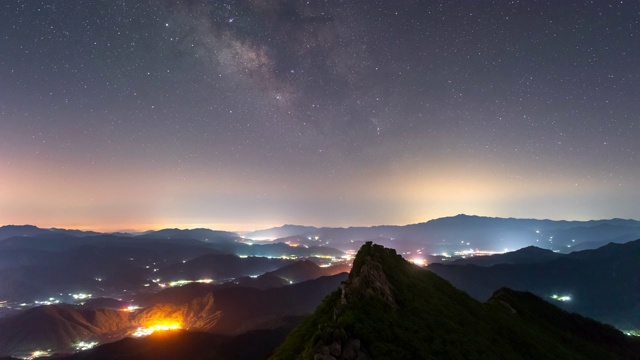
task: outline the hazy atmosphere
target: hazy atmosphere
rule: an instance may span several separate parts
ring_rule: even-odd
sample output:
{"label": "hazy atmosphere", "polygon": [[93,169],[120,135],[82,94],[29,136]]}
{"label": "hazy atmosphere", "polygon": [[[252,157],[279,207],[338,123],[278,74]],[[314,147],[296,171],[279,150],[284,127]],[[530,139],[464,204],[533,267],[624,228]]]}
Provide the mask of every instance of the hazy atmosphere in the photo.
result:
{"label": "hazy atmosphere", "polygon": [[640,3],[633,1],[491,1],[166,1],[31,1],[3,0],[0,9],[0,222],[105,230],[139,230],[168,227],[205,227],[229,230],[246,230],[286,223],[332,226],[414,223],[458,213],[556,219],[640,218],[640,100],[640,22]]}

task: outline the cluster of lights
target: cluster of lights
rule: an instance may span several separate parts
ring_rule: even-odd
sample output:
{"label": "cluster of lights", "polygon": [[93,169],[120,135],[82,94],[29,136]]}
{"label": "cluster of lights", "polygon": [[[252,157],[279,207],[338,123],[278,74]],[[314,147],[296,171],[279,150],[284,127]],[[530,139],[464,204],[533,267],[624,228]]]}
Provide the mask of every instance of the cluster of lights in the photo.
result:
{"label": "cluster of lights", "polygon": [[414,264],[422,267],[427,265],[427,261],[425,259],[417,257],[410,259],[410,262]]}
{"label": "cluster of lights", "polygon": [[88,299],[92,297],[92,295],[87,293],[80,293],[76,294],[68,294],[72,296],[74,300],[83,300]]}
{"label": "cluster of lights", "polygon": [[120,310],[127,312],[132,312],[138,309],[140,309],[140,306],[136,305],[130,305]]}
{"label": "cluster of lights", "polygon": [[456,256],[489,256],[499,254],[503,254],[503,253],[508,251],[508,249],[504,249],[504,252],[494,251],[487,251],[479,250],[470,249],[466,250],[458,251],[454,252],[455,257]]}
{"label": "cluster of lights", "polygon": [[74,349],[77,351],[81,351],[88,350],[98,345],[98,342],[96,341],[90,342],[86,342],[83,341],[73,344]]}
{"label": "cluster of lights", "polygon": [[[262,256],[262,257],[270,259],[278,259],[293,260],[297,259],[297,256],[293,255],[272,256],[270,256],[266,255],[268,256]],[[246,255],[238,255],[239,258],[247,258],[250,256]]]}
{"label": "cluster of lights", "polygon": [[551,298],[555,300],[563,302],[567,302],[572,300],[572,297],[569,295],[560,295],[555,294],[551,295]]}
{"label": "cluster of lights", "polygon": [[34,351],[28,356],[23,359],[28,360],[30,360],[45,356],[49,356],[51,355],[51,351],[49,350],[37,350],[35,351]]}
{"label": "cluster of lights", "polygon": [[176,287],[181,286],[192,283],[200,283],[209,284],[214,282],[214,280],[212,279],[200,279],[198,280],[180,280],[174,281],[167,283],[159,283],[158,285],[163,288],[168,286],[171,287]]}
{"label": "cluster of lights", "polygon": [[61,303],[61,301],[52,297],[47,300],[41,301],[35,301],[35,304],[38,305],[48,305],[57,304]]}

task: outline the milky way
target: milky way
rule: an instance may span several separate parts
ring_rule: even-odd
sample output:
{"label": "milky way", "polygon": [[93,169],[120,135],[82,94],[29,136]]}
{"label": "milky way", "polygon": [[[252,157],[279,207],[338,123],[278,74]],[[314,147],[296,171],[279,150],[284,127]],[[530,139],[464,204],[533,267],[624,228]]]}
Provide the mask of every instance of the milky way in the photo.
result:
{"label": "milky way", "polygon": [[500,216],[576,219],[623,217],[640,219],[640,66],[640,3],[633,1],[260,1],[63,1],[3,0],[0,11],[0,223],[34,223],[41,226],[68,226],[105,230],[203,226],[235,230],[288,223],[332,226],[411,223],[459,213]]}

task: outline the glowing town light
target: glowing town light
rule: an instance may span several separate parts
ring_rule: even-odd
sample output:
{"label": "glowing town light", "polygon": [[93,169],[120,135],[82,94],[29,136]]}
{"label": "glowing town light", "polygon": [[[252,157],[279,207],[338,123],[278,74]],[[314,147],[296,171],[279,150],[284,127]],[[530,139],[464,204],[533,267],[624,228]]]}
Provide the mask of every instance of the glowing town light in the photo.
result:
{"label": "glowing town light", "polygon": [[136,330],[132,335],[132,336],[137,337],[142,337],[147,336],[153,333],[153,330],[149,328],[144,328],[140,327],[136,329]]}
{"label": "glowing town light", "polygon": [[555,300],[563,302],[567,302],[572,300],[572,297],[569,295],[560,295],[555,294],[551,295],[551,298]]}
{"label": "glowing town light", "polygon": [[426,260],[422,258],[413,258],[409,261],[412,263],[419,266],[425,266],[426,264]]}
{"label": "glowing town light", "polygon": [[76,300],[83,300],[88,299],[92,297],[92,295],[87,293],[79,293],[77,294],[68,294],[70,295]]}
{"label": "glowing town light", "polygon": [[84,342],[83,341],[73,344],[74,349],[77,351],[82,351],[90,349],[98,345],[98,343],[97,341],[89,342]]}
{"label": "glowing town light", "polygon": [[123,311],[128,312],[132,312],[138,309],[140,309],[140,306],[136,305],[130,305],[126,307],[121,309]]}
{"label": "glowing town light", "polygon": [[45,356],[49,356],[51,355],[51,351],[49,350],[38,350],[34,351],[27,357],[23,359],[29,360],[34,359]]}
{"label": "glowing town light", "polygon": [[48,305],[57,304],[61,303],[61,301],[57,299],[53,298],[49,298],[48,300],[41,301],[37,301],[36,299],[35,304],[37,305]]}
{"label": "glowing town light", "polygon": [[[192,283],[202,283],[209,284],[213,282],[215,280],[211,279],[206,278],[208,279],[188,280],[179,280],[170,282],[167,284],[171,287],[181,286]],[[161,284],[159,285],[163,287],[167,285],[165,284]]]}

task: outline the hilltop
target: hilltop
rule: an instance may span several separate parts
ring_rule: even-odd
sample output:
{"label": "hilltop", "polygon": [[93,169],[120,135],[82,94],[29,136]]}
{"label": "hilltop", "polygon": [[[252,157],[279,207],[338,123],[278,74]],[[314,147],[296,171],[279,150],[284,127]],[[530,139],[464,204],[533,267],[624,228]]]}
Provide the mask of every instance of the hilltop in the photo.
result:
{"label": "hilltop", "polygon": [[393,250],[367,242],[358,252],[348,279],[339,289],[328,296],[312,315],[302,322],[276,351],[271,359],[424,359],[528,359],[551,358],[574,359],[638,359],[640,344],[612,327],[578,315],[566,312],[530,293],[516,291],[505,288],[498,290],[486,303],[480,303],[435,274],[407,262]]}

